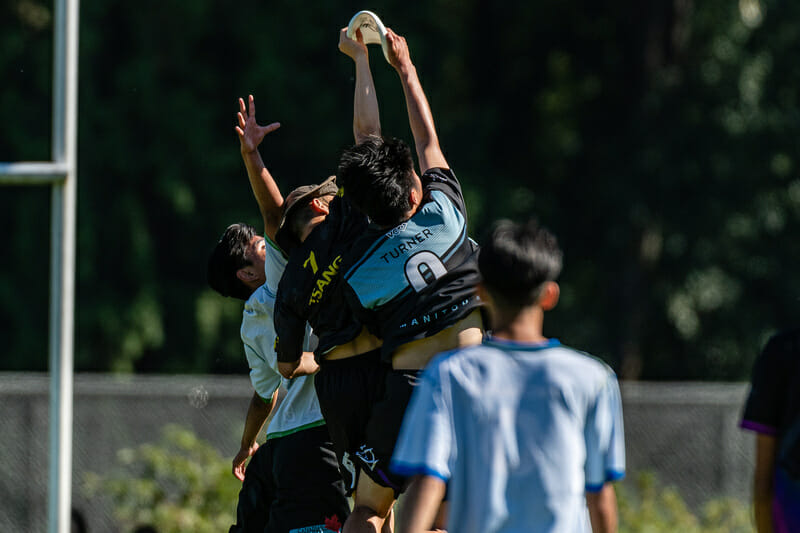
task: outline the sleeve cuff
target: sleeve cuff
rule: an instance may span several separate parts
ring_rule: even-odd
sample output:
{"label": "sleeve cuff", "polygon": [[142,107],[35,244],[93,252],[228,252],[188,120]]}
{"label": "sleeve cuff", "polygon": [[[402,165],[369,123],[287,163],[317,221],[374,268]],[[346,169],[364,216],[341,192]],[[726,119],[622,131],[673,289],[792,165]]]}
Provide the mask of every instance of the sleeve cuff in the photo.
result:
{"label": "sleeve cuff", "polygon": [[393,461],[390,464],[390,470],[394,473],[401,476],[409,477],[417,475],[424,475],[437,478],[445,482],[449,482],[449,476],[428,467],[429,466]]}
{"label": "sleeve cuff", "polygon": [[586,492],[595,493],[600,491],[606,483],[618,481],[625,477],[625,471],[620,471],[610,470],[606,472],[606,477],[604,482],[599,484],[587,483],[585,487]]}
{"label": "sleeve cuff", "polygon": [[753,431],[760,434],[771,435],[777,435],[777,428],[767,425],[748,420],[742,420],[740,423],[740,427],[743,429]]}

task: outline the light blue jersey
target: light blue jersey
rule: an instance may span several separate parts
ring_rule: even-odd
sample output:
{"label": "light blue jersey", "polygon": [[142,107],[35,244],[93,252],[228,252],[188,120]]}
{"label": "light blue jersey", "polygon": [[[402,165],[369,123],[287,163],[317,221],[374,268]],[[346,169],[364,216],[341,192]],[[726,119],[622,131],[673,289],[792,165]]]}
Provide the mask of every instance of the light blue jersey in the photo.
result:
{"label": "light blue jersey", "polygon": [[438,355],[426,369],[407,409],[391,468],[401,475],[426,474],[448,481],[449,519],[447,530],[461,533],[520,532],[590,532],[584,492],[600,490],[604,483],[624,477],[625,464],[622,411],[618,383],[613,371],[599,360],[564,346],[554,339],[538,344],[516,343],[489,338],[480,345]]}

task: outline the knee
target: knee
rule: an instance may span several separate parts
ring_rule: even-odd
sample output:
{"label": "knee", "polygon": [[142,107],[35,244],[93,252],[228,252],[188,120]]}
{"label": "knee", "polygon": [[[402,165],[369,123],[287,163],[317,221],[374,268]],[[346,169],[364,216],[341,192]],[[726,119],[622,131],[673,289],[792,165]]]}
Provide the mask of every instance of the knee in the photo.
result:
{"label": "knee", "polygon": [[387,504],[382,504],[378,505],[372,504],[355,504],[351,516],[356,514],[356,517],[363,521],[368,521],[374,518],[380,519],[382,521],[387,518],[392,509],[392,502],[388,502]]}

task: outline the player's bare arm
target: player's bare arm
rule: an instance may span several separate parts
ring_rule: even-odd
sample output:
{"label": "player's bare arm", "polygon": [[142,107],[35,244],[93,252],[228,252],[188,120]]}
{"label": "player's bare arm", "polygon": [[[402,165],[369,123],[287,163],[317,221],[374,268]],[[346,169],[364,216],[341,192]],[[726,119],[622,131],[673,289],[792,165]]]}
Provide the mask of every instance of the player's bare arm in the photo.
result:
{"label": "player's bare arm", "polygon": [[355,77],[354,106],[353,131],[356,144],[360,143],[368,136],[381,134],[379,110],[374,83],[370,67],[367,47],[364,43],[360,30],[356,30],[356,40],[347,37],[347,27],[340,29],[338,49],[354,61],[356,70]]}
{"label": "player's bare arm", "polygon": [[618,528],[618,523],[616,497],[614,489],[611,483],[605,483],[600,491],[586,494],[587,507],[589,511],[593,533],[615,533]]}
{"label": "player's bare arm", "polygon": [[258,435],[263,427],[265,422],[273,410],[277,399],[278,390],[277,389],[268,402],[263,399],[255,391],[251,400],[247,414],[239,451],[232,461],[232,472],[235,477],[241,481],[244,481],[245,467],[245,463],[257,450],[259,446],[256,440]]}
{"label": "player's bare arm", "polygon": [[265,136],[279,128],[281,123],[276,122],[260,127],[256,121],[256,109],[253,95],[249,95],[247,107],[243,98],[239,98],[239,111],[237,115],[238,125],[234,128],[239,137],[242,157],[245,164],[252,189],[264,221],[264,232],[270,239],[274,239],[282,214],[283,198],[278,187],[269,171],[264,164],[260,154],[258,148]]}
{"label": "player's bare arm", "polygon": [[775,436],[758,433],[756,439],[756,461],[753,479],[753,498],[756,529],[758,533],[772,533],[774,527],[772,514],[774,491],[775,461],[776,461],[778,440]]}
{"label": "player's bare arm", "polygon": [[431,476],[420,475],[413,478],[404,497],[404,501],[399,514],[397,533],[419,533],[430,530],[435,519],[440,505],[445,494],[445,483],[441,479]]}
{"label": "player's bare arm", "polygon": [[449,168],[440,147],[430,107],[419,80],[416,69],[411,60],[410,53],[405,38],[388,29],[386,38],[389,45],[389,61],[398,73],[405,95],[410,124],[414,138],[421,173],[435,167]]}

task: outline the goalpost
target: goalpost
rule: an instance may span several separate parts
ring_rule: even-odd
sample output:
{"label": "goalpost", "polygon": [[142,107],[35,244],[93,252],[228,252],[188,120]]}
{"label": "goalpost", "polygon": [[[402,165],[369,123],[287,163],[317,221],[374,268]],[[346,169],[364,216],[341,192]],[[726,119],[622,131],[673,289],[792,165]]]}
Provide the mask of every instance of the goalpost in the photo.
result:
{"label": "goalpost", "polygon": [[69,533],[71,524],[73,386],[74,307],[76,226],[77,86],[79,1],[75,0],[55,0],[54,32],[52,145],[50,162],[0,163],[0,185],[51,185],[51,261],[49,327],[49,362],[50,384],[49,419],[49,465],[47,529],[48,533]]}

